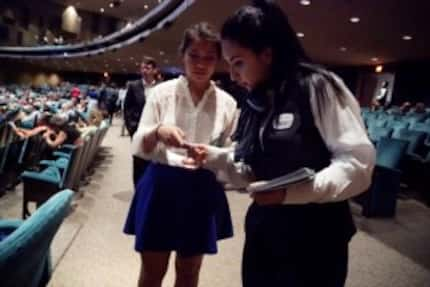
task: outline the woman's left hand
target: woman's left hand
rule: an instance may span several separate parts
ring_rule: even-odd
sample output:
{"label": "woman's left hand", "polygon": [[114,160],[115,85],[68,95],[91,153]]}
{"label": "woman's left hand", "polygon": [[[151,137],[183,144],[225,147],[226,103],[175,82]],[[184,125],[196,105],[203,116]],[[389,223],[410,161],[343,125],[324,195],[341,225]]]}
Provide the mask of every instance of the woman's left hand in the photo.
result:
{"label": "woman's left hand", "polygon": [[255,200],[257,204],[262,205],[278,205],[283,203],[285,199],[286,195],[286,189],[282,189],[284,190],[276,190],[268,192],[255,192],[251,194],[251,197]]}

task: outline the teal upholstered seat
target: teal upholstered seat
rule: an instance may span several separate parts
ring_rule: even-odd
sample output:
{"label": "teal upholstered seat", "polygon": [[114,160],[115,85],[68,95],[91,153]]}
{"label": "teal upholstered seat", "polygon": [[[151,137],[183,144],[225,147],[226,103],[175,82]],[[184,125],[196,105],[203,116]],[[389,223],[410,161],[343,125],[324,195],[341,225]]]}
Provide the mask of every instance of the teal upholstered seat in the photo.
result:
{"label": "teal upholstered seat", "polygon": [[26,171],[25,170],[22,174],[22,178],[32,178],[30,179],[45,181],[50,183],[57,184],[61,181],[61,174],[57,167],[53,166],[50,166],[40,172]]}
{"label": "teal upholstered seat", "polygon": [[56,167],[59,169],[66,169],[69,164],[70,160],[69,159],[70,156],[67,156],[67,158],[65,157],[59,157],[58,159],[54,160],[43,160],[39,163],[42,165],[44,165]]}
{"label": "teal upholstered seat", "polygon": [[0,285],[3,287],[38,287],[45,286],[49,280],[51,271],[49,251],[52,240],[66,215],[72,198],[73,192],[69,190],[65,190],[53,196],[46,202],[30,217],[26,221],[12,220],[0,220],[0,232],[3,238],[0,242]]}
{"label": "teal upholstered seat", "polygon": [[390,137],[391,133],[392,133],[392,129],[390,128],[382,127],[372,126],[368,128],[369,137],[373,143],[377,143],[381,138],[386,137]]}
{"label": "teal upholstered seat", "polygon": [[388,138],[381,138],[377,146],[377,154],[376,163],[371,186],[367,192],[359,196],[357,200],[363,207],[363,215],[367,217],[381,216],[384,217],[390,217],[395,216],[397,195],[400,189],[400,181],[401,171],[398,169],[403,158],[408,145],[408,141]]}

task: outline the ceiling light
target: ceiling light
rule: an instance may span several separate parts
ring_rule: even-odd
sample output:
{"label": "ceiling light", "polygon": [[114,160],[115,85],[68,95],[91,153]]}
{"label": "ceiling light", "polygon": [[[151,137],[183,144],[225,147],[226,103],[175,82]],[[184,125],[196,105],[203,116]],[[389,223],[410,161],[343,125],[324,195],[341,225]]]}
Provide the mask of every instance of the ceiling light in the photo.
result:
{"label": "ceiling light", "polygon": [[110,8],[113,8],[114,7],[114,3],[112,1],[109,5]]}
{"label": "ceiling light", "polygon": [[341,47],[338,49],[342,52],[346,52],[347,50],[347,48],[345,47]]}
{"label": "ceiling light", "polygon": [[403,35],[402,38],[403,40],[408,41],[413,39],[413,37],[409,35]]}
{"label": "ceiling light", "polygon": [[309,0],[301,0],[300,3],[302,6],[307,6],[311,5],[311,1]]}
{"label": "ceiling light", "polygon": [[100,13],[104,13],[105,9],[104,11],[104,8],[100,8]]}
{"label": "ceiling light", "polygon": [[108,72],[104,72],[104,77],[106,78],[110,77],[109,76]]}
{"label": "ceiling light", "polygon": [[360,18],[358,17],[351,17],[350,20],[351,23],[359,23],[360,22]]}
{"label": "ceiling light", "polygon": [[144,6],[145,11],[146,10],[150,8],[149,7],[146,3]]}
{"label": "ceiling light", "polygon": [[379,58],[375,57],[374,57],[370,59],[374,62],[378,62],[379,60]]}
{"label": "ceiling light", "polygon": [[159,54],[162,56],[165,54],[164,51],[160,51]]}
{"label": "ceiling light", "polygon": [[302,38],[306,35],[303,34],[305,33],[299,32],[295,35],[297,35],[297,37]]}
{"label": "ceiling light", "polygon": [[381,65],[379,65],[375,67],[375,72],[380,73],[383,71],[383,66]]}
{"label": "ceiling light", "polygon": [[130,57],[130,60],[133,61],[134,59],[134,57]]}

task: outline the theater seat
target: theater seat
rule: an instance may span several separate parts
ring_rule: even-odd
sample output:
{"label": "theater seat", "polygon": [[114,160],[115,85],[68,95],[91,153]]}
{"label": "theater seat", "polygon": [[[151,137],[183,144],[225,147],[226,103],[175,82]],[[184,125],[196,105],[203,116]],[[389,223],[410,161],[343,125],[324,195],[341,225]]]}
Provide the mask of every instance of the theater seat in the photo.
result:
{"label": "theater seat", "polygon": [[37,207],[41,206],[45,202],[54,194],[58,192],[59,188],[62,178],[61,174],[58,168],[53,166],[49,166],[40,172],[24,171],[21,176],[24,183],[23,202],[22,216],[24,219],[31,214],[30,213],[28,207],[28,202],[35,202]]}
{"label": "theater seat", "polygon": [[362,205],[362,214],[366,217],[394,217],[396,210],[396,203],[397,195],[400,189],[400,180],[401,172],[399,169],[400,163],[406,151],[408,145],[408,141],[388,138],[381,138],[377,146],[377,157],[371,186],[368,191],[358,197],[356,201]]}
{"label": "theater seat", "polygon": [[46,286],[50,278],[51,273],[50,258],[50,246],[53,239],[68,211],[72,197],[73,192],[69,190],[65,190],[53,196],[45,203],[30,217],[26,221],[14,220],[0,220],[0,285],[3,287],[14,287],[18,286],[33,287],[37,287]]}
{"label": "theater seat", "polygon": [[391,128],[382,127],[372,126],[373,127],[369,127],[368,132],[369,133],[369,137],[374,144],[377,144],[381,138],[386,137],[390,137],[392,130]]}

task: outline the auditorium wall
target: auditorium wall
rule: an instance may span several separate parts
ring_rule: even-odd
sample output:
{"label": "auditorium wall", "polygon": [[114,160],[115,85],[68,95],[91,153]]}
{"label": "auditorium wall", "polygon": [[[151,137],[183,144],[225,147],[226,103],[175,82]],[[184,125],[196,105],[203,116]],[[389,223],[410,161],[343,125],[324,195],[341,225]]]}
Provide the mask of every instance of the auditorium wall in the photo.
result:
{"label": "auditorium wall", "polygon": [[[407,62],[384,65],[383,73],[392,73],[395,77],[392,98],[392,104],[399,105],[405,101],[409,101],[413,103],[419,102],[423,102],[430,107],[430,93],[429,74],[428,69],[430,62],[423,61],[417,62]],[[341,76],[347,85],[354,93],[362,106],[369,106],[375,91],[376,86],[374,81],[377,76],[374,66],[364,66],[362,67],[331,67],[331,69]]]}
{"label": "auditorium wall", "polygon": [[417,63],[407,63],[400,65],[398,65],[395,69],[396,76],[395,85],[393,93],[393,102],[396,104],[400,104],[405,101],[409,101],[412,103],[420,102],[424,102],[428,106],[430,106],[430,91],[429,70],[429,66],[430,62],[421,62]]}
{"label": "auditorium wall", "polygon": [[38,1],[36,6],[33,1],[17,0],[0,0],[0,44],[3,45],[33,46],[41,44],[48,44],[43,42],[43,38],[46,36],[49,44],[54,44],[54,39],[61,35],[67,43],[79,41],[88,41],[100,35],[105,35],[113,32],[125,25],[125,22],[113,17],[106,16],[100,17],[99,13],[94,13],[83,11],[78,9],[79,16],[82,20],[81,27],[79,35],[62,30],[62,18],[65,7],[51,1]]}

